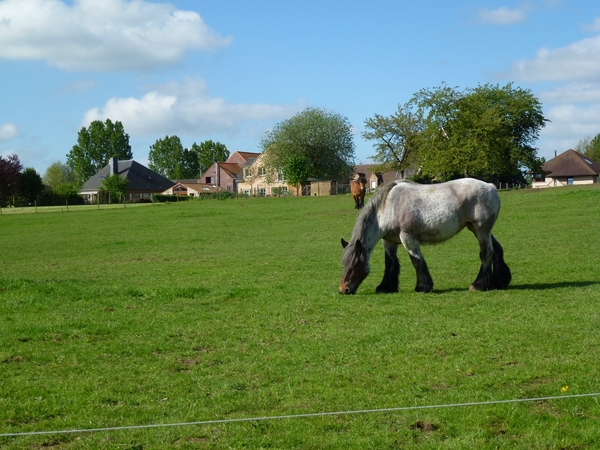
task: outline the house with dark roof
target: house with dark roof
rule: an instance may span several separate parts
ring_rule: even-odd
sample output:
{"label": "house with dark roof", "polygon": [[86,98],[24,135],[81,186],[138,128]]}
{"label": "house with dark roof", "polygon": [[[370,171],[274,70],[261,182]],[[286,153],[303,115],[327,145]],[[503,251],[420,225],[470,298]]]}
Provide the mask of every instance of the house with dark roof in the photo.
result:
{"label": "house with dark roof", "polygon": [[543,173],[534,174],[532,185],[533,188],[538,188],[555,187],[571,185],[580,185],[598,183],[600,172],[600,163],[590,159],[574,150],[570,149],[565,152],[558,155],[548,161],[542,165],[542,169]]}
{"label": "house with dark roof", "polygon": [[80,189],[79,194],[89,203],[95,203],[97,200],[98,192],[103,185],[103,180],[107,177],[116,174],[129,180],[129,184],[126,193],[126,199],[130,200],[143,199],[150,200],[155,193],[160,193],[173,186],[175,183],[133,160],[120,161],[116,158],[111,158],[108,164],[86,182]]}

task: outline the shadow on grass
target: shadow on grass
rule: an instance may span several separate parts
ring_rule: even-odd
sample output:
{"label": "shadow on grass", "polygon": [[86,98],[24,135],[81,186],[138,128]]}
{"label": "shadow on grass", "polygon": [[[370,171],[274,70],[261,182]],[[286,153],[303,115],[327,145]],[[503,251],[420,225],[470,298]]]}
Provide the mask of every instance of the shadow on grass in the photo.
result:
{"label": "shadow on grass", "polygon": [[507,290],[546,290],[562,288],[577,287],[586,287],[590,286],[599,285],[600,281],[577,281],[579,282],[563,281],[565,282],[528,284],[523,284],[509,285]]}
{"label": "shadow on grass", "polygon": [[[566,281],[562,282],[548,283],[514,284],[509,285],[505,290],[508,291],[515,290],[513,291],[522,290],[548,290],[564,288],[577,288],[600,285],[600,281],[581,281],[575,282]],[[470,288],[466,287],[464,288],[455,287],[451,288],[439,289],[435,288],[431,293],[422,295],[430,295],[443,294],[457,292],[468,292]],[[382,295],[381,293],[376,295]]]}
{"label": "shadow on grass", "polygon": [[[516,290],[548,290],[564,288],[577,288],[600,285],[600,281],[585,281],[573,282],[565,281],[565,282],[529,284],[510,284],[505,290],[507,291]],[[396,295],[406,293],[414,293],[414,290],[401,290],[395,293],[378,293],[364,289],[354,294],[355,297],[368,297],[372,296],[383,297]],[[455,287],[451,288],[439,289],[435,288],[431,293],[420,293],[419,295],[427,296],[430,295],[436,295],[457,292],[469,292],[469,287],[461,288]]]}

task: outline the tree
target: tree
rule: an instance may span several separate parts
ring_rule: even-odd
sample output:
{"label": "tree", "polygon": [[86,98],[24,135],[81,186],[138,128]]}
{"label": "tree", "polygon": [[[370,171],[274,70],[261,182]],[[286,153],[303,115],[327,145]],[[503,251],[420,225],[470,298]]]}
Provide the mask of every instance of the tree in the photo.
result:
{"label": "tree", "polygon": [[122,123],[117,120],[114,124],[110,119],[106,119],[106,123],[98,120],[92,122],[88,128],[83,127],[78,134],[77,144],[75,144],[67,156],[67,166],[74,172],[77,183],[81,185],[106,165],[112,157],[116,157],[122,160],[131,160],[133,156],[129,142],[129,136],[124,130]]}
{"label": "tree", "polygon": [[121,201],[125,194],[129,183],[129,179],[122,177],[118,174],[114,174],[103,179],[102,184],[101,191],[104,191],[108,194],[110,201],[117,203]]}
{"label": "tree", "polygon": [[388,117],[377,114],[373,117],[365,120],[365,131],[361,134],[365,139],[375,141],[374,146],[377,152],[371,159],[382,164],[375,170],[380,172],[397,171],[402,172],[411,165],[413,165],[419,149],[421,136],[423,129],[423,118],[419,111],[415,111],[409,103],[402,105],[398,105],[398,111],[392,115]]}
{"label": "tree", "polygon": [[28,204],[34,204],[40,199],[45,190],[45,186],[41,177],[34,168],[25,168],[22,174],[22,179],[20,193]]}
{"label": "tree", "polygon": [[44,184],[55,190],[58,186],[69,183],[74,183],[76,180],[74,175],[71,169],[67,165],[57,161],[50,165],[47,169],[42,178]]}
{"label": "tree", "polygon": [[543,116],[541,102],[527,90],[515,88],[510,83],[503,87],[486,84],[473,89],[468,89],[461,93],[446,86],[432,90],[423,90],[415,94],[410,103],[420,110],[424,118],[424,127],[421,135],[418,162],[424,173],[444,179],[457,176],[472,176],[483,178],[495,176],[502,180],[523,180],[523,168],[531,169],[538,166],[537,149],[533,146],[547,120]]}
{"label": "tree", "polygon": [[224,162],[230,157],[230,153],[225,145],[221,143],[209,140],[200,143],[199,145],[195,143],[193,144],[191,149],[198,155],[199,168],[199,172],[203,173],[215,162]]}
{"label": "tree", "polygon": [[13,154],[5,158],[0,155],[0,206],[6,205],[11,197],[13,198],[19,194],[22,182],[22,173],[21,175],[22,166],[17,155]]}
{"label": "tree", "polygon": [[149,158],[149,167],[156,172],[172,180],[176,179],[197,178],[199,175],[198,154],[192,147],[192,150],[184,149],[179,136],[167,136],[163,139],[159,139],[150,147]]}
{"label": "tree", "polygon": [[589,136],[579,141],[579,142],[575,148],[575,150],[587,157],[591,159],[596,161],[600,161],[600,134],[597,134],[593,139]]}
{"label": "tree", "polygon": [[275,172],[291,167],[294,158],[301,158],[305,161],[307,178],[312,177],[319,179],[333,180],[350,173],[354,164],[355,149],[352,133],[352,127],[346,117],[315,108],[308,108],[289,119],[278,124],[263,136],[260,145],[266,154],[265,165],[267,172]]}

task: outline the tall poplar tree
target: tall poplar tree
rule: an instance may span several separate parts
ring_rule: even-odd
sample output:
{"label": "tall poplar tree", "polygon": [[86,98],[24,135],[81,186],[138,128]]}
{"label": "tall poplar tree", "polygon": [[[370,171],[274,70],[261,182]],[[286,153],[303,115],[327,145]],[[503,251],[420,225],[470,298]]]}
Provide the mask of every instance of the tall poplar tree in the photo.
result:
{"label": "tall poplar tree", "polygon": [[67,166],[72,170],[78,184],[81,185],[106,165],[112,157],[116,157],[121,160],[129,160],[133,158],[131,147],[129,143],[129,136],[124,130],[122,123],[119,120],[113,123],[109,118],[104,122],[97,120],[93,121],[88,128],[84,127],[78,132],[77,144],[73,146],[71,150],[67,155]]}

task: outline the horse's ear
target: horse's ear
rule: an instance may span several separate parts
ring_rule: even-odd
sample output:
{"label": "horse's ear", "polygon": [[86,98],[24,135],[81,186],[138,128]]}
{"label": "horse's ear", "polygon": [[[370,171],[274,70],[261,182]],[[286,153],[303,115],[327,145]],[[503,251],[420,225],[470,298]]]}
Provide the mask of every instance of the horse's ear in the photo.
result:
{"label": "horse's ear", "polygon": [[342,247],[345,248],[348,246],[348,242],[346,242],[342,237],[341,241]]}
{"label": "horse's ear", "polygon": [[356,240],[355,245],[355,250],[357,253],[361,253],[365,250],[363,245],[361,241],[360,240]]}

